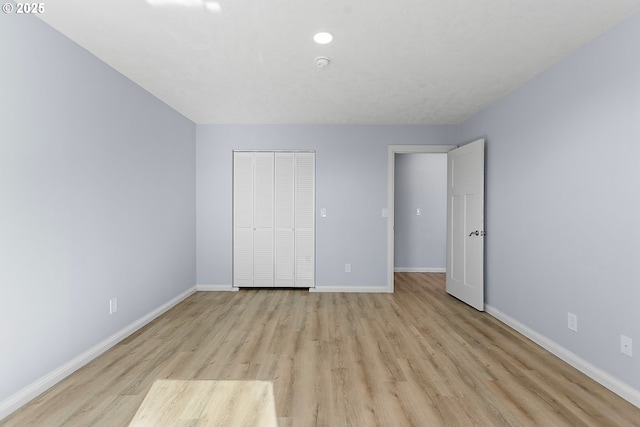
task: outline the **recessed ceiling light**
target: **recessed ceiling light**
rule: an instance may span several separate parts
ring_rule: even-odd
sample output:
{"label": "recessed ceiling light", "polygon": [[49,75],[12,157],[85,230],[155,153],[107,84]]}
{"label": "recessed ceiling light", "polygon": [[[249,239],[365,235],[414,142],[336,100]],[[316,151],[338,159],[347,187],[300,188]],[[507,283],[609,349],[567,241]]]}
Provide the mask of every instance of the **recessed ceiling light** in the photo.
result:
{"label": "recessed ceiling light", "polygon": [[210,11],[215,12],[221,11],[221,6],[219,2],[215,0],[145,0],[150,4],[154,6],[178,6],[189,7],[193,8],[204,7]]}
{"label": "recessed ceiling light", "polygon": [[150,5],[167,6],[175,5],[179,6],[192,7],[202,6],[203,3],[202,0],[146,0]]}
{"label": "recessed ceiling light", "polygon": [[318,33],[314,35],[314,41],[319,44],[327,44],[331,42],[333,38],[332,34],[328,32],[318,32]]}
{"label": "recessed ceiling light", "polygon": [[220,12],[221,10],[221,6],[219,2],[215,1],[212,1],[208,0],[210,1],[205,1],[204,5],[206,9],[207,9],[212,12]]}

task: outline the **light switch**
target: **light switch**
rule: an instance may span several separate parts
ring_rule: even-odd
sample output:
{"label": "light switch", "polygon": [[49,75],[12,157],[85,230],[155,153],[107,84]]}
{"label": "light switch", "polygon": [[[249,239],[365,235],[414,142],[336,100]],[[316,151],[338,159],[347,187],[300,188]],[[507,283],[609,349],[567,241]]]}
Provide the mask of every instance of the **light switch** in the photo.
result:
{"label": "light switch", "polygon": [[327,216],[326,208],[322,208],[321,207],[320,212],[321,217],[326,218]]}
{"label": "light switch", "polygon": [[422,211],[421,208],[416,208],[416,216],[421,216]]}
{"label": "light switch", "polygon": [[381,212],[381,216],[384,218],[387,218],[388,216],[388,209],[386,208],[382,208]]}

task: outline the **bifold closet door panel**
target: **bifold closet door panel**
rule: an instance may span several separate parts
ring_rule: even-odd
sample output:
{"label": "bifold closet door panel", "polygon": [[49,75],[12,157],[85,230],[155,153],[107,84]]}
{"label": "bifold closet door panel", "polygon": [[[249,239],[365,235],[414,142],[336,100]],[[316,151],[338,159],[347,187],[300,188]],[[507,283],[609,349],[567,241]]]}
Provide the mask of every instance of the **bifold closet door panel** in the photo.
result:
{"label": "bifold closet door panel", "polygon": [[274,281],[273,275],[274,243],[274,152],[256,152],[254,163],[254,186],[255,190],[254,199],[254,287],[274,287]]}
{"label": "bifold closet door panel", "polygon": [[295,248],[294,233],[291,229],[287,230],[279,230],[277,229],[275,233],[275,246],[276,250],[275,265],[275,287],[291,287],[295,286]]}
{"label": "bifold closet door panel", "polygon": [[315,153],[296,153],[295,158],[295,270],[295,287],[313,287],[315,274]]}
{"label": "bifold closet door panel", "polygon": [[233,211],[233,224],[234,228],[253,228],[254,224],[253,220],[254,216],[254,180],[253,153],[238,152],[234,154]]}
{"label": "bifold closet door panel", "polygon": [[254,233],[253,228],[235,228],[233,239],[234,248],[233,269],[233,285],[237,287],[249,287],[254,286]]}
{"label": "bifold closet door panel", "polygon": [[296,153],[295,162],[295,228],[306,228],[313,229],[315,224],[315,153]]}
{"label": "bifold closet door panel", "polygon": [[286,152],[277,152],[275,156],[275,286],[282,287],[293,287],[295,283],[295,267],[294,214],[295,210],[294,201],[294,176],[295,158],[294,153]]}
{"label": "bifold closet door panel", "polygon": [[315,268],[314,247],[314,234],[313,230],[301,229],[297,229],[295,236],[295,268],[296,274],[295,283],[295,287],[314,287],[314,272]]}
{"label": "bifold closet door panel", "polygon": [[233,209],[233,256],[233,285],[237,287],[253,286],[254,266],[254,247],[253,243],[254,215],[254,158],[253,153],[234,153],[234,186]]}
{"label": "bifold closet door panel", "polygon": [[254,200],[254,227],[257,229],[273,229],[274,223],[274,153],[259,152],[255,154],[255,164],[254,181],[253,185],[255,189]]}
{"label": "bifold closet door panel", "polygon": [[274,238],[273,229],[257,228],[253,233],[254,243],[253,255],[254,281],[253,286],[258,287],[274,287],[274,253],[273,246]]}

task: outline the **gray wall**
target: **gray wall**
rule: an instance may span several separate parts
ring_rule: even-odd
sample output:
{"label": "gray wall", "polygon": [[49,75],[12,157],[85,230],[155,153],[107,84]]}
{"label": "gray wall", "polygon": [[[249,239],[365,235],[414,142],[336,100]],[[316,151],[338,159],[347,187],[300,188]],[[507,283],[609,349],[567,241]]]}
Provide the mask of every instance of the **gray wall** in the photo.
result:
{"label": "gray wall", "polygon": [[[33,16],[0,14],[0,82],[0,320],[0,402],[196,284],[195,283],[195,125]],[[108,300],[117,296],[120,311],[109,316]]]}
{"label": "gray wall", "polygon": [[[387,207],[387,146],[395,144],[448,144],[452,128],[447,126],[231,126],[197,125],[197,210],[198,214],[197,235],[197,283],[201,285],[231,285],[232,274],[232,149],[260,150],[277,149],[316,150],[316,203],[317,207],[316,244],[316,287],[351,286],[386,287],[386,253],[387,237],[386,218],[381,217],[381,209]],[[352,273],[344,273],[344,263],[352,263]],[[321,218],[318,213],[320,208],[327,208],[327,218]]]}
{"label": "gray wall", "polygon": [[[446,224],[447,158],[446,154],[436,154],[416,153],[414,154],[397,154],[395,161],[395,207],[394,211],[395,225],[395,256],[394,265],[397,270],[444,270],[446,266]],[[416,208],[420,208],[422,212],[420,216],[416,216]]]}
{"label": "gray wall", "polygon": [[[458,141],[470,140],[483,135],[487,137],[487,235],[486,293],[487,303],[554,341],[598,367],[640,390],[640,353],[631,358],[620,353],[620,333],[625,334],[640,344],[640,222],[640,192],[637,187],[640,179],[640,14],[606,34],[463,124],[458,130]],[[578,315],[578,334],[567,329],[567,311]]]}

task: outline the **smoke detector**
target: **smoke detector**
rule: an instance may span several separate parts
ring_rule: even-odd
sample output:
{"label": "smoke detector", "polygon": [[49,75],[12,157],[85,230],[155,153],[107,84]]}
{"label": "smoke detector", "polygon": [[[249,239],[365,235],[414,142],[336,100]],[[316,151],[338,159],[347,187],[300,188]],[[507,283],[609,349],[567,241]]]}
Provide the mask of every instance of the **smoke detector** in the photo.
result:
{"label": "smoke detector", "polygon": [[316,66],[319,68],[325,68],[329,66],[331,62],[329,58],[327,57],[319,56],[321,57],[316,57],[315,60]]}

